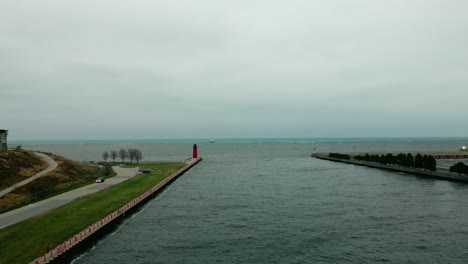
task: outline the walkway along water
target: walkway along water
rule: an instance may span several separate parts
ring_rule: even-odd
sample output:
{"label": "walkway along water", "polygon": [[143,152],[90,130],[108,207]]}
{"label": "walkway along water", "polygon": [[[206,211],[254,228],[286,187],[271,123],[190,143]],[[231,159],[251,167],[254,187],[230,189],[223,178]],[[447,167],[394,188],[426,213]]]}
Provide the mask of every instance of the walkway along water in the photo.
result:
{"label": "walkway along water", "polygon": [[98,185],[91,184],[65,193],[60,194],[38,202],[1,214],[0,215],[0,229],[1,229],[50,210],[54,209],[70,202],[76,199],[99,191],[120,183],[133,177],[137,174],[137,168],[121,168],[115,165],[113,168],[117,175]]}
{"label": "walkway along water", "polygon": [[430,171],[422,169],[414,168],[408,168],[382,164],[374,162],[362,161],[355,160],[353,159],[349,160],[329,157],[330,156],[323,154],[315,153],[310,156],[320,159],[332,161],[369,167],[387,170],[412,174],[420,176],[433,178],[454,181],[468,183],[468,175],[463,175],[454,173],[438,171]]}
{"label": "walkway along water", "polygon": [[154,197],[155,194],[161,191],[177,178],[202,160],[202,157],[191,160],[188,164],[165,179],[147,191],[120,208],[81,231],[45,254],[32,261],[31,263],[39,264],[44,263],[67,263],[77,254],[84,251],[100,237],[113,230],[120,222],[124,218],[128,216],[142,205]]}

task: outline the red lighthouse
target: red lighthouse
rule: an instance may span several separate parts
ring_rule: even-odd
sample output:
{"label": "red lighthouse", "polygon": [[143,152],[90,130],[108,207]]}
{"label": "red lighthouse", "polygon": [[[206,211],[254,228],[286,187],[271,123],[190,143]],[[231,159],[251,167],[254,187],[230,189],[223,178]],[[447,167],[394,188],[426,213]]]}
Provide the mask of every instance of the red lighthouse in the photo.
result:
{"label": "red lighthouse", "polygon": [[193,146],[193,153],[192,158],[195,159],[198,157],[197,145],[195,143]]}

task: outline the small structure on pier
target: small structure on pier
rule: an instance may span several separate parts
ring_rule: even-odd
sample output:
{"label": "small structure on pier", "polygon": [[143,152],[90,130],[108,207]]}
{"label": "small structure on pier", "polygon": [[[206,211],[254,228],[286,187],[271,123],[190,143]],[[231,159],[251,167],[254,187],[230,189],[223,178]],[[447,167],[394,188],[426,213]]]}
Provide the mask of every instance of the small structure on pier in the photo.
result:
{"label": "small structure on pier", "polygon": [[0,129],[0,151],[3,150],[7,150],[8,148],[7,144],[7,140],[8,130],[2,129]]}
{"label": "small structure on pier", "polygon": [[195,143],[193,146],[193,153],[192,158],[194,159],[198,158],[198,153],[197,146]]}

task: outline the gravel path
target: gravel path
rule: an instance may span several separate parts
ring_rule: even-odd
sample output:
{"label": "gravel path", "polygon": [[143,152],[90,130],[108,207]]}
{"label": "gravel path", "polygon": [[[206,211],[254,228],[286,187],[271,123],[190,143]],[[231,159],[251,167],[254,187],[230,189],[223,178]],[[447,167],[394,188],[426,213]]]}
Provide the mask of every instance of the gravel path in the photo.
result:
{"label": "gravel path", "polygon": [[48,173],[54,170],[58,165],[53,159],[46,155],[41,153],[35,152],[34,154],[38,156],[44,160],[49,164],[48,168],[47,168],[32,176],[27,179],[13,185],[1,191],[0,192],[0,197],[1,197],[6,194],[7,194],[15,189],[24,185]]}

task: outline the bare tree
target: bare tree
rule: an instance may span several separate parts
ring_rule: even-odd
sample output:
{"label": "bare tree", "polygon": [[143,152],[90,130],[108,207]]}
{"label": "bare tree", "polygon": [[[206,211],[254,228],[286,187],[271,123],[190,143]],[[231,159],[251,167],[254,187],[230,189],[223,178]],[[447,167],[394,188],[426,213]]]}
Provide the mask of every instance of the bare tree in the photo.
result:
{"label": "bare tree", "polygon": [[136,149],[135,150],[135,158],[138,165],[139,160],[141,160],[143,158],[142,153],[140,150]]}
{"label": "bare tree", "polygon": [[113,150],[114,151],[111,151],[110,155],[113,160],[113,162],[115,162],[115,158],[116,159],[118,155],[117,151]]}
{"label": "bare tree", "polygon": [[135,153],[136,149],[128,149],[129,158],[130,158],[131,162],[132,164],[132,162],[135,157]]}
{"label": "bare tree", "polygon": [[106,163],[107,161],[108,157],[109,159],[109,154],[107,151],[102,154],[102,157]]}
{"label": "bare tree", "polygon": [[124,149],[120,149],[119,152],[119,157],[121,158],[122,162],[123,163],[126,157],[127,159],[128,155],[128,154],[126,150]]}

